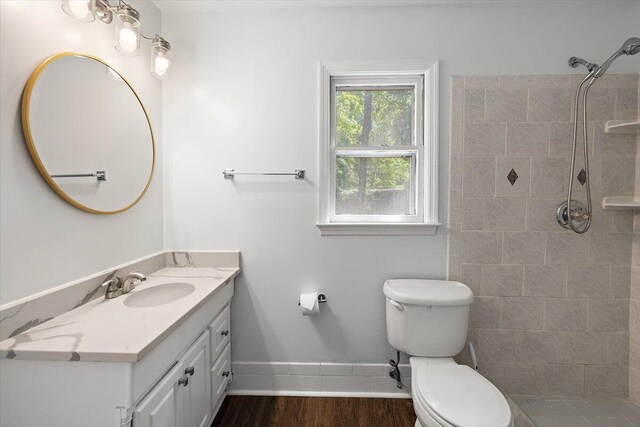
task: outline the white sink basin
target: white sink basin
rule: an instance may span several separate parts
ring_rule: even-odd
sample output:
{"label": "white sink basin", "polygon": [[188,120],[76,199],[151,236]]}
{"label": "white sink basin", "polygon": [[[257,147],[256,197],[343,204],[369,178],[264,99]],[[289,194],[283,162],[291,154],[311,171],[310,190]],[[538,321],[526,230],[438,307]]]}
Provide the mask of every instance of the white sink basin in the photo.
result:
{"label": "white sink basin", "polygon": [[196,289],[192,284],[179,282],[177,283],[171,283],[163,284],[147,288],[134,293],[126,297],[124,301],[124,305],[137,308],[152,307],[170,303],[185,297],[192,293]]}

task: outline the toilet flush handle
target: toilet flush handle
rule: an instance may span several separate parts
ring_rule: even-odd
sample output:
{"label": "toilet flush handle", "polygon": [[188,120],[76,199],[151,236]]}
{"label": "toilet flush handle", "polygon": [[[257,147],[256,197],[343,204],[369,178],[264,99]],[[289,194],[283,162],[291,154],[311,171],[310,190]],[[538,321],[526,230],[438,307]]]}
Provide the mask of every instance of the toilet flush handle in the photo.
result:
{"label": "toilet flush handle", "polygon": [[400,303],[394,300],[390,299],[389,298],[389,303],[394,306],[394,307],[400,311],[402,311],[404,310],[404,306]]}

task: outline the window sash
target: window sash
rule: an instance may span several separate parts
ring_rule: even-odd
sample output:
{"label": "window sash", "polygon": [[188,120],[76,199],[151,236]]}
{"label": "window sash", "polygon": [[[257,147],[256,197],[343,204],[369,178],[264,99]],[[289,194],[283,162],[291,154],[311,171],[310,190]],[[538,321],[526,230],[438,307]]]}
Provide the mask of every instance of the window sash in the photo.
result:
{"label": "window sash", "polygon": [[390,75],[381,77],[361,76],[330,76],[330,147],[336,147],[336,97],[338,90],[389,90],[393,90],[410,88],[413,89],[413,102],[414,108],[412,122],[412,146],[420,146],[424,144],[424,80],[423,76],[407,75]]}
{"label": "window sash", "polygon": [[[421,165],[423,153],[422,147],[376,147],[331,147],[330,177],[331,181],[329,198],[330,202],[330,223],[418,223],[423,222],[424,212],[421,194],[424,175]],[[397,157],[411,157],[411,175],[410,184],[411,206],[415,214],[403,215],[393,215],[381,214],[377,215],[355,214],[336,214],[337,181],[337,158],[340,154],[352,157],[382,158]]]}

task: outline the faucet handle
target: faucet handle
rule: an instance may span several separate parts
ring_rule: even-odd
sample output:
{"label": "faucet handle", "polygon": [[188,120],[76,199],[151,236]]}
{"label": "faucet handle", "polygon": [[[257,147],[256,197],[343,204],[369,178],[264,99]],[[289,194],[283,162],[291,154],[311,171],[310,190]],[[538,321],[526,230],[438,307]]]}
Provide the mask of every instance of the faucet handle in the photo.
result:
{"label": "faucet handle", "polygon": [[100,287],[107,287],[105,294],[105,299],[111,299],[116,297],[122,295],[122,280],[119,276],[116,277],[108,280],[102,283]]}
{"label": "faucet handle", "polygon": [[123,293],[127,293],[134,289],[136,284],[135,281],[143,282],[146,280],[146,276],[144,274],[137,272],[131,272],[125,276],[121,283],[122,291]]}

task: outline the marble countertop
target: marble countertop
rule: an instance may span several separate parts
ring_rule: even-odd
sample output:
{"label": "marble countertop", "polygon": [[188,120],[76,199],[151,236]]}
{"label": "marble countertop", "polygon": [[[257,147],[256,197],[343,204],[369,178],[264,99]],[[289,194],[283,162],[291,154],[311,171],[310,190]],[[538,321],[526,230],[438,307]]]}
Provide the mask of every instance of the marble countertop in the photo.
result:
{"label": "marble countertop", "polygon": [[[233,278],[239,274],[239,268],[203,268],[167,267],[148,276],[146,281],[140,284],[131,292],[113,299],[99,298],[6,340],[0,342],[0,358],[69,361],[111,362],[134,363],[138,362]],[[182,282],[192,284],[195,290],[187,296],[167,304],[150,307],[129,307],[124,303],[128,297],[155,286],[174,282]]]}

